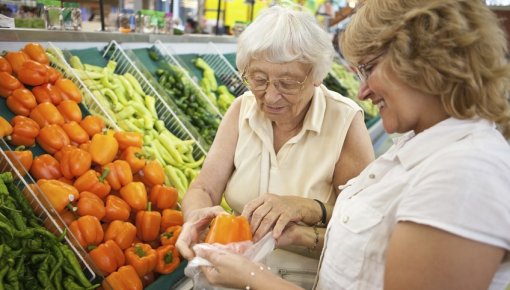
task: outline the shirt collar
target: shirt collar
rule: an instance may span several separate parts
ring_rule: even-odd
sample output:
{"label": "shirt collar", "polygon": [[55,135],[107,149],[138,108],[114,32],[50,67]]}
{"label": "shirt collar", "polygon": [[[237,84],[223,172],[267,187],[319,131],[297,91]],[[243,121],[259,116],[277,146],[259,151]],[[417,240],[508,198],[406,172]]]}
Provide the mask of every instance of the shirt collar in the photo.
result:
{"label": "shirt collar", "polygon": [[464,120],[452,118],[448,118],[414,136],[414,132],[411,132],[403,136],[411,137],[404,140],[405,144],[402,144],[402,148],[395,154],[406,170],[408,170],[415,166],[424,159],[452,143],[462,139],[476,131],[496,128],[494,123],[484,119],[470,119]]}

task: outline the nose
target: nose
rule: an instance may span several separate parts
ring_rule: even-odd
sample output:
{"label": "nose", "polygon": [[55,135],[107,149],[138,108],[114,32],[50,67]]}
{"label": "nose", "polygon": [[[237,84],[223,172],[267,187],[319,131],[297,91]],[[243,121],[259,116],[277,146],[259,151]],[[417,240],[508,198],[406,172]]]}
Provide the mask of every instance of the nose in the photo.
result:
{"label": "nose", "polygon": [[362,82],[361,83],[358,92],[357,98],[363,101],[367,99],[371,93],[371,90],[368,85],[366,81]]}
{"label": "nose", "polygon": [[271,104],[274,103],[280,98],[281,94],[277,89],[274,83],[272,82],[271,82],[266,89],[264,97],[267,103]]}

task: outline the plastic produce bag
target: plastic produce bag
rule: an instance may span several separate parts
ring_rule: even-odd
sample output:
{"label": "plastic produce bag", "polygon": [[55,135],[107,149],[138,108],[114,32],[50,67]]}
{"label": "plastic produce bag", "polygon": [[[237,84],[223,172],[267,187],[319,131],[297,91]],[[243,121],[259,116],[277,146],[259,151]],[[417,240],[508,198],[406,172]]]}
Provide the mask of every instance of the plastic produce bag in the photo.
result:
{"label": "plastic produce bag", "polygon": [[[238,242],[225,245],[216,243],[215,244],[203,243],[197,244],[193,246],[194,252],[198,249],[207,249],[224,250],[240,254],[252,261],[259,262],[265,258],[270,253],[274,250],[275,245],[275,241],[272,236],[272,232],[269,232],[260,240],[256,243],[249,241]],[[210,285],[202,273],[200,266],[212,266],[206,259],[197,256],[190,261],[185,269],[185,275],[193,279],[194,290],[209,290],[226,289],[221,287],[217,287]]]}

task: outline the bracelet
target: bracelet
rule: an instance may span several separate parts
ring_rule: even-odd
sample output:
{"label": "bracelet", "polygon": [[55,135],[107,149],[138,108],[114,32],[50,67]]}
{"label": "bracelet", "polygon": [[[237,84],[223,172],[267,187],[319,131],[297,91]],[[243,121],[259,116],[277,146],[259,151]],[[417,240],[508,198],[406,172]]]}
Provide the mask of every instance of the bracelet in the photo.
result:
{"label": "bracelet", "polygon": [[314,245],[310,248],[307,249],[309,250],[307,251],[312,252],[317,248],[319,241],[319,232],[316,226],[314,224],[313,229],[315,234],[315,238]]}
{"label": "bracelet", "polygon": [[317,199],[314,199],[314,201],[315,201],[319,204],[321,208],[322,216],[321,220],[316,224],[320,226],[325,226],[327,221],[327,213],[326,208],[323,202]]}
{"label": "bracelet", "polygon": [[[251,288],[251,286],[249,285],[247,285],[243,288],[246,290],[250,290]],[[264,271],[265,270],[264,266],[260,265],[259,268],[260,271]],[[255,277],[256,274],[253,270],[251,273],[250,271],[250,276]],[[267,268],[266,266],[267,270],[271,270],[271,269],[268,265]]]}

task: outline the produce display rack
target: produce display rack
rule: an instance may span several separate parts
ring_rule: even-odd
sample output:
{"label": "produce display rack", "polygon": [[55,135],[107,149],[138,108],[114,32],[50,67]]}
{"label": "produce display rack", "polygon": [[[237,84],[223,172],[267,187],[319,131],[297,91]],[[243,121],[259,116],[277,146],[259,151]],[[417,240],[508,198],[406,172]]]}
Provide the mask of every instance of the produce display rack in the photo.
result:
{"label": "produce display rack", "polygon": [[214,43],[210,42],[208,44],[210,47],[212,53],[200,55],[201,58],[214,70],[216,75],[219,79],[221,83],[225,85],[233,95],[237,97],[247,90],[241,76],[238,72],[230,63],[225,57],[219,50],[217,46]]}
{"label": "produce display rack", "polygon": [[79,244],[76,239],[70,231],[65,229],[67,227],[61,217],[41,191],[34,180],[23,167],[18,159],[10,159],[7,155],[6,151],[11,151],[14,149],[2,138],[0,138],[0,172],[11,172],[14,178],[16,187],[21,191],[27,200],[35,214],[45,226],[48,230],[57,236],[61,236],[65,232],[64,242],[71,248],[82,267],[84,273],[89,280],[94,283],[98,283],[102,281],[104,277],[98,275],[99,271],[89,257],[86,252]]}
{"label": "produce display rack", "polygon": [[165,122],[165,127],[171,131],[175,135],[182,140],[193,140],[195,143],[193,151],[193,157],[198,158],[207,154],[208,146],[198,133],[188,122],[178,115],[176,105],[170,102],[168,98],[163,98],[163,90],[157,86],[150,74],[143,69],[144,65],[138,61],[135,55],[126,51],[115,41],[111,41],[103,52],[103,57],[107,60],[112,60],[117,62],[116,73],[119,74],[129,73],[133,75],[140,84],[145,94],[152,96],[156,98],[156,110],[159,118]]}
{"label": "produce display rack", "polygon": [[47,46],[51,51],[58,52],[54,54],[58,61],[57,63],[51,61],[51,65],[60,71],[64,77],[71,80],[80,90],[82,94],[81,108],[87,116],[91,111],[95,114],[100,116],[104,120],[107,125],[108,129],[116,131],[120,130],[115,120],[109,115],[82,80],[75,72],[68,63],[66,59],[67,59],[71,56],[67,51],[59,49],[56,45],[51,42],[47,42]]}
{"label": "produce display rack", "polygon": [[154,44],[155,48],[158,52],[164,59],[168,63],[176,66],[180,69],[189,80],[195,88],[200,93],[199,97],[203,99],[208,105],[207,110],[214,113],[214,114],[219,115],[221,119],[223,116],[219,110],[209,99],[205,94],[198,84],[198,79],[196,75],[194,76],[190,75],[190,73],[193,69],[188,66],[185,62],[181,60],[179,55],[175,54],[171,47],[164,45],[160,40],[156,40]]}
{"label": "produce display rack", "polygon": [[[84,273],[90,281],[96,283],[101,282],[104,278],[100,272],[89,257],[84,248],[80,245],[59,214],[53,207],[30,174],[21,166],[20,161],[8,158],[6,152],[15,150],[4,138],[0,138],[0,172],[11,172],[15,178],[17,187],[21,190],[31,206],[34,212],[49,230],[58,236],[66,232],[64,239],[66,243],[75,254],[83,269]],[[82,103],[80,107],[84,116],[90,114],[86,107],[102,118],[110,129],[118,129],[115,123],[100,106],[92,94],[65,61],[63,54],[58,54],[56,62],[51,61],[50,65],[60,71],[63,77],[72,80],[82,93]],[[4,98],[0,105],[0,110],[4,118],[10,119],[15,116],[6,106]],[[33,152],[34,157],[39,155],[45,152],[37,145],[27,148]],[[47,48],[59,50],[51,43],[47,43]]]}

